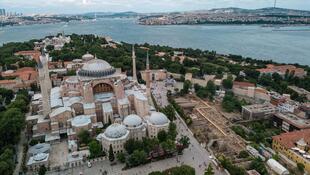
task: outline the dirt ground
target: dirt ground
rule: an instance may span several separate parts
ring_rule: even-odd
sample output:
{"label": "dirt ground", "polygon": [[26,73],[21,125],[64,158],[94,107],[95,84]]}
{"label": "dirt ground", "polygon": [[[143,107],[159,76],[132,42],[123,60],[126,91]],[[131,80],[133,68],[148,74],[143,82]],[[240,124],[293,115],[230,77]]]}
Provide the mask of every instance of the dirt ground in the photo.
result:
{"label": "dirt ground", "polygon": [[50,159],[50,166],[52,167],[56,167],[62,165],[66,162],[68,154],[68,146],[67,141],[61,141],[60,143],[56,143],[51,145],[51,149],[50,156],[49,161]]}
{"label": "dirt ground", "polygon": [[230,128],[231,127],[233,118],[239,118],[240,114],[235,113],[229,114],[222,112],[219,104],[208,104],[208,102],[204,101],[197,97],[193,96],[185,96],[190,101],[197,101],[199,102],[192,111],[185,110],[192,118],[193,122],[190,127],[191,130],[195,135],[199,142],[204,143],[209,146],[209,148],[216,153],[233,154],[231,155],[237,154],[242,150],[244,150],[246,145],[243,139],[239,136],[234,133]]}

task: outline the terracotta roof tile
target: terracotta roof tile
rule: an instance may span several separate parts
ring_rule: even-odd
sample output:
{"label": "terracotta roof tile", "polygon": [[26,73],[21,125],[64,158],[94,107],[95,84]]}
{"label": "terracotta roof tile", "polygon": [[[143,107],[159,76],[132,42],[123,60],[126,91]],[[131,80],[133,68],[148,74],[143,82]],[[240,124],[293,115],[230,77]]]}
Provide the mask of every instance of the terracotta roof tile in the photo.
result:
{"label": "terracotta roof tile", "polygon": [[310,129],[306,129],[304,130],[296,131],[285,133],[279,134],[281,135],[273,136],[272,139],[276,141],[280,144],[288,149],[295,147],[295,143],[301,139],[303,138],[308,145],[310,142]]}
{"label": "terracotta roof tile", "polygon": [[255,87],[255,84],[253,83],[248,82],[244,82],[234,81],[233,85],[235,86],[248,87]]}

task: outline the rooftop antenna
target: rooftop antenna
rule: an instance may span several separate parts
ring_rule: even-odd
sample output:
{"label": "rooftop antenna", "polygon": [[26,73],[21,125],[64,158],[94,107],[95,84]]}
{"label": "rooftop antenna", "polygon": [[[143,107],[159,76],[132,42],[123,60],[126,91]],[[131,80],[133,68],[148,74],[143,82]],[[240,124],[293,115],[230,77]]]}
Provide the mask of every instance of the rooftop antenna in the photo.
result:
{"label": "rooftop antenna", "polygon": [[275,0],[274,3],[274,8],[276,8],[276,6],[277,0]]}

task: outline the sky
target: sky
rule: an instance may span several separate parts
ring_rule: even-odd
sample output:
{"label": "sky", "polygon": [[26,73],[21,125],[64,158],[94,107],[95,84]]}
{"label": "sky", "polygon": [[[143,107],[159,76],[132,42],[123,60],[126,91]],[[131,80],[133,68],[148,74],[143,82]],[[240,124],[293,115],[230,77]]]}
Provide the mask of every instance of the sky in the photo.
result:
{"label": "sky", "polygon": [[[36,14],[40,13],[47,14],[72,14],[88,12],[122,12],[126,11],[145,12],[164,12],[179,11],[202,10],[215,8],[234,7],[254,9],[259,8],[270,7],[274,5],[274,0],[0,0],[0,8],[4,8],[9,11],[27,14]],[[310,0],[277,0],[277,7],[297,9],[310,10]]]}

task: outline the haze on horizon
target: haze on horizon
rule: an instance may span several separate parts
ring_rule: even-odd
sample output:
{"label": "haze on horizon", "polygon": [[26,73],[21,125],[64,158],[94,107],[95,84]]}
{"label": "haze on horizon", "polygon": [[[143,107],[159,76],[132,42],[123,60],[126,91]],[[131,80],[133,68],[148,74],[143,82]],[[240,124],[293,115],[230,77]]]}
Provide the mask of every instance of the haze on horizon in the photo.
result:
{"label": "haze on horizon", "polygon": [[[39,13],[48,14],[54,13],[55,14],[73,14],[89,12],[122,12],[126,11],[145,12],[164,12],[179,11],[202,10],[217,8],[235,7],[242,8],[254,9],[268,7],[273,7],[274,0],[0,0],[0,8],[4,8],[8,11],[21,12],[27,14],[35,14]],[[310,0],[277,0],[277,7],[304,10],[310,10]]]}

